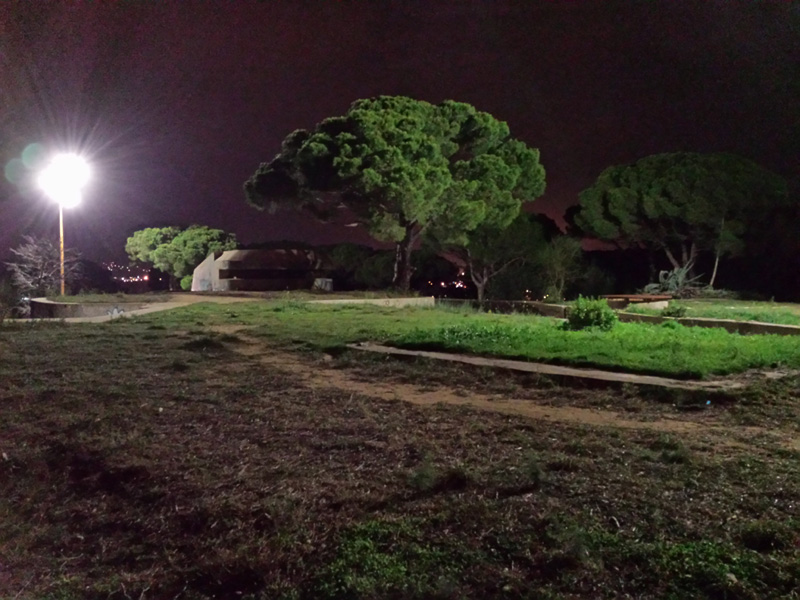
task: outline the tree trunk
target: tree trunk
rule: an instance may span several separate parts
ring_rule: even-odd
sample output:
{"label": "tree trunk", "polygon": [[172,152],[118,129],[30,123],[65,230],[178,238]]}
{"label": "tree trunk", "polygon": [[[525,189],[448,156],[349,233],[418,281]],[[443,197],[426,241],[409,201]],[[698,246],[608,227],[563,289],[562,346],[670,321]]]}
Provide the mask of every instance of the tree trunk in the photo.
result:
{"label": "tree trunk", "polygon": [[690,277],[694,277],[695,272],[694,267],[698,252],[695,242],[692,242],[688,258],[686,265],[688,265],[688,271],[687,275]]}
{"label": "tree trunk", "polygon": [[482,305],[484,301],[485,297],[485,292],[486,282],[485,280],[480,283],[476,284],[477,294],[477,298],[480,305]]}
{"label": "tree trunk", "polygon": [[[718,239],[715,250],[715,260],[712,275],[709,283],[709,287],[713,288],[717,274],[721,251],[720,247],[722,242]],[[724,230],[725,222],[724,216],[721,221],[720,230],[719,236],[721,237]]]}
{"label": "tree trunk", "polygon": [[670,262],[674,269],[679,269],[681,266],[669,248],[665,246],[664,250]]}
{"label": "tree trunk", "polygon": [[679,262],[669,247],[665,246],[663,248],[668,259],[673,268],[676,270],[690,265],[690,273],[692,270],[692,266],[697,258],[698,250],[695,242],[692,242],[688,248],[685,244],[681,244],[681,261]]}
{"label": "tree trunk", "polygon": [[720,253],[718,249],[715,254],[715,258],[714,265],[711,278],[709,284],[709,288],[713,288],[718,269],[719,262],[720,258]]}
{"label": "tree trunk", "polygon": [[554,296],[551,300],[558,302],[563,301],[564,297],[564,289],[566,285],[566,278],[563,274],[559,274],[556,279],[556,283],[554,291]]}
{"label": "tree trunk", "polygon": [[490,277],[489,271],[487,267],[484,267],[481,272],[477,272],[470,259],[468,264],[470,273],[470,277],[476,287],[477,293],[477,299],[479,304],[483,304],[485,297],[485,289]]}
{"label": "tree trunk", "polygon": [[396,253],[393,279],[392,283],[393,287],[401,291],[406,292],[410,291],[410,283],[413,270],[411,263],[411,256],[414,243],[417,237],[412,227],[407,227],[405,237],[396,245]]}

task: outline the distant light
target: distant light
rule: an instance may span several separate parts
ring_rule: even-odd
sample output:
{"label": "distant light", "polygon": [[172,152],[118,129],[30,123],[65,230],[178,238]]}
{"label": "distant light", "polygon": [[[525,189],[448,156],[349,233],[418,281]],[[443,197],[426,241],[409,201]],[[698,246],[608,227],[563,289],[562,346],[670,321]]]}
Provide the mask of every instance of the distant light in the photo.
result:
{"label": "distant light", "polygon": [[73,154],[61,154],[54,157],[41,173],[38,179],[38,185],[46,195],[65,208],[72,208],[81,202],[81,190],[88,183],[91,174],[87,162],[80,156]]}

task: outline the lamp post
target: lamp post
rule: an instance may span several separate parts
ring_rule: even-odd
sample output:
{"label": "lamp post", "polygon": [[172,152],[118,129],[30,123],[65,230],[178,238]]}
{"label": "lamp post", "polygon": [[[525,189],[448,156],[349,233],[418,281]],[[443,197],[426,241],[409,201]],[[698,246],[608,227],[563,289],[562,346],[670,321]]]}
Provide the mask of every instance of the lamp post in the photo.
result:
{"label": "lamp post", "polygon": [[63,209],[77,206],[81,200],[81,190],[88,181],[90,174],[89,166],[84,159],[74,154],[61,154],[54,157],[38,178],[38,184],[45,194],[59,205],[60,259],[60,273],[61,295],[65,296],[65,266],[63,216]]}

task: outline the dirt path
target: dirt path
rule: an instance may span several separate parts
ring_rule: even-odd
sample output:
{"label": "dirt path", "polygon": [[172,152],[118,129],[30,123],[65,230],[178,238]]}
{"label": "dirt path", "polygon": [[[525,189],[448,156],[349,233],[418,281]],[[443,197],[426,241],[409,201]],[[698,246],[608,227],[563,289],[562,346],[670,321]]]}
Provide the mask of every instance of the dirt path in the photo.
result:
{"label": "dirt path", "polygon": [[528,399],[502,398],[476,392],[465,393],[446,387],[440,387],[433,391],[414,385],[377,380],[373,382],[360,381],[347,371],[309,362],[293,354],[272,349],[261,340],[247,335],[241,326],[219,326],[211,328],[217,333],[235,333],[244,343],[233,346],[233,350],[242,355],[256,359],[261,363],[292,374],[300,382],[313,389],[336,389],[385,400],[406,402],[423,407],[431,407],[444,404],[544,421],[588,426],[657,431],[670,434],[689,435],[718,446],[737,447],[751,447],[737,438],[771,438],[778,447],[800,450],[800,443],[789,435],[758,427],[733,427],[722,424],[713,418],[700,422],[667,417],[656,420],[634,420],[617,411],[577,407],[540,405]]}

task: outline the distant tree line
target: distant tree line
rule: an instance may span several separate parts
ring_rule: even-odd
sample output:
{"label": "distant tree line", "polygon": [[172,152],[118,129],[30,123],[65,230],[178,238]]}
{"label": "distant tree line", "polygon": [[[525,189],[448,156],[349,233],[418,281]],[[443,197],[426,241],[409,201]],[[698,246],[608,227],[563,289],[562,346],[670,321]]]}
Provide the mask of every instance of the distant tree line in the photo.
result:
{"label": "distant tree line", "polygon": [[[598,289],[614,287],[614,278],[599,265],[614,262],[598,256],[587,262],[580,240],[592,239],[624,252],[636,262],[646,255],[647,274],[635,283],[639,287],[657,278],[662,255],[668,269],[695,274],[702,263],[707,272],[696,275],[712,288],[717,282],[722,259],[765,260],[775,265],[768,255],[797,257],[796,236],[789,225],[797,215],[797,201],[789,196],[786,182],[779,176],[742,157],[723,153],[704,154],[687,152],[654,155],[606,169],[566,213],[567,233],[542,227],[542,223],[528,213],[545,189],[545,173],[537,150],[512,137],[507,124],[464,103],[448,101],[435,105],[401,96],[382,96],[355,102],[345,114],[323,120],[311,130],[296,130],[287,136],[274,159],[261,165],[244,185],[246,201],[254,207],[274,214],[279,209],[303,210],[323,221],[342,219],[361,225],[379,242],[395,243],[392,286],[408,290],[415,270],[414,251],[425,246],[459,259],[465,266],[480,298],[502,294],[508,297],[535,288],[548,297],[561,298],[575,285]],[[517,281],[514,291],[502,281]]]}
{"label": "distant tree line", "polygon": [[[545,173],[538,150],[513,137],[507,124],[465,103],[450,101],[434,104],[399,96],[384,96],[356,101],[345,114],[324,119],[310,130],[297,130],[287,135],[274,159],[262,164],[244,184],[246,202],[261,211],[302,210],[316,219],[362,226],[379,245],[392,244],[391,251],[345,243],[320,249],[329,258],[337,284],[346,288],[420,288],[428,281],[449,279],[462,268],[479,299],[528,297],[558,299],[572,295],[635,291],[676,274],[709,287],[728,285],[774,295],[800,294],[800,287],[794,274],[800,265],[797,194],[791,195],[784,179],[749,160],[732,154],[683,152],[657,154],[605,169],[565,213],[566,232],[549,219],[531,212],[545,189]],[[164,227],[135,231],[124,248],[131,260],[168,274],[171,289],[190,289],[192,270],[210,254],[237,247],[235,235],[195,224],[188,228]],[[16,288],[44,292],[52,287],[52,242],[30,239],[14,251],[17,259],[8,264]],[[586,253],[581,244],[611,249]],[[70,266],[77,259],[68,253]]]}

